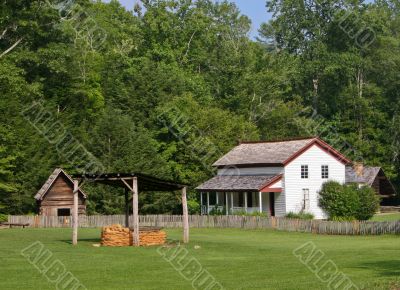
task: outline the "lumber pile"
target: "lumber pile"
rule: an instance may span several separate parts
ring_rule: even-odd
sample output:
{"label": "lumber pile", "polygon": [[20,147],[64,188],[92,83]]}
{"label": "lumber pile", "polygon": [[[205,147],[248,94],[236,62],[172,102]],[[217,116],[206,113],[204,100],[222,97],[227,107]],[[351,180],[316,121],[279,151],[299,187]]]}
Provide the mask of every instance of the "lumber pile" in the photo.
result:
{"label": "lumber pile", "polygon": [[158,228],[146,228],[142,230],[141,229],[139,230],[140,236],[139,235],[140,245],[142,246],[146,246],[161,245],[165,244],[167,236],[166,233]]}
{"label": "lumber pile", "polygon": [[[107,226],[102,228],[101,239],[101,246],[111,246],[115,247],[122,246],[133,246],[133,229],[125,228],[118,224]],[[148,227],[141,227],[140,230],[140,246],[145,246],[160,245],[165,244],[167,236],[165,232],[160,229],[162,228]]]}
{"label": "lumber pile", "polygon": [[111,246],[115,247],[122,246],[129,246],[133,244],[133,238],[130,232],[129,228],[124,228],[120,225],[118,224],[114,224],[116,225],[107,226],[102,228],[101,239],[101,245],[104,246]]}

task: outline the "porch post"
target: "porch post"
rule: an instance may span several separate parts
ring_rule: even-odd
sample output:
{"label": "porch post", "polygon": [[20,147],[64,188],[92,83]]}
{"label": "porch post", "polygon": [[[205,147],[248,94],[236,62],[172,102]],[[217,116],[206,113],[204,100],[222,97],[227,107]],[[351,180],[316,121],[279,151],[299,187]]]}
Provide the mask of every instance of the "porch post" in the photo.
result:
{"label": "porch post", "polygon": [[200,195],[200,206],[201,204],[200,211],[201,216],[203,213],[203,192],[201,192]]}
{"label": "porch post", "polygon": [[216,204],[218,207],[219,203],[219,193],[217,192],[215,192],[216,198]]}
{"label": "porch post", "polygon": [[229,209],[228,205],[229,207],[228,199],[228,195],[225,191],[224,195],[225,193],[225,207],[226,215],[230,214],[229,213]]}
{"label": "porch post", "polygon": [[207,192],[207,216],[209,213],[209,192]]}
{"label": "porch post", "polygon": [[233,215],[233,192],[231,192],[231,212]]}
{"label": "porch post", "polygon": [[247,214],[248,200],[247,202],[248,194],[246,191],[244,194],[244,201],[245,211]]}
{"label": "porch post", "polygon": [[262,213],[262,192],[259,192],[259,212]]}

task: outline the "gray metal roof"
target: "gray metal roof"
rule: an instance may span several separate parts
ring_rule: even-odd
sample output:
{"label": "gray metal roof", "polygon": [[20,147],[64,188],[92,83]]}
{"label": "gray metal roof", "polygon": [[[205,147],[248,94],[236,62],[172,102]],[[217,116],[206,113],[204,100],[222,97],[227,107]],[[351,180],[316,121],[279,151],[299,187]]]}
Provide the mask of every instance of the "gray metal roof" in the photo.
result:
{"label": "gray metal roof", "polygon": [[279,175],[243,175],[239,176],[225,175],[219,175],[210,179],[202,184],[195,189],[201,191],[231,191],[258,191],[262,188],[275,177]]}
{"label": "gray metal roof", "polygon": [[[46,181],[41,188],[37,193],[34,198],[37,200],[41,200],[51,187],[59,175],[62,174],[72,183],[73,183],[73,181],[71,177],[64,171],[60,168],[56,168]],[[79,191],[83,196],[85,198],[87,197],[85,193],[80,189],[79,190]]]}
{"label": "gray metal roof", "polygon": [[374,167],[364,166],[362,175],[358,175],[354,169],[354,168],[350,166],[346,166],[346,173],[345,180],[346,178],[346,183],[363,183],[367,184],[371,186],[375,179],[381,169],[381,167]]}
{"label": "gray metal roof", "polygon": [[300,150],[316,140],[316,138],[305,138],[307,139],[291,140],[287,141],[244,143],[240,144],[223,156],[212,165],[214,166],[244,165],[253,164],[282,164]]}

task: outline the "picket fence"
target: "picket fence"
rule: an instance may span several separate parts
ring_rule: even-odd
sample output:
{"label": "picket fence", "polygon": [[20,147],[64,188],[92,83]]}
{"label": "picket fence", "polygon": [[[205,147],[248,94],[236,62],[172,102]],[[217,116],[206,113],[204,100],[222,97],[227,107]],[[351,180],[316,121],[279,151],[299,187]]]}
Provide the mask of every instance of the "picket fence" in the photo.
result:
{"label": "picket fence", "polygon": [[[319,234],[344,235],[369,235],[392,234],[400,234],[400,221],[380,222],[362,221],[344,222],[313,220],[303,220],[272,217],[273,218],[248,216],[224,216],[190,215],[189,220],[190,228],[230,228],[253,229],[274,229],[286,231],[305,232]],[[48,228],[71,227],[71,217],[43,216],[8,216],[8,223],[21,223],[28,224],[32,227]],[[178,215],[141,215],[139,218],[140,226],[149,226],[169,228],[182,228],[182,216]],[[89,216],[83,215],[79,217],[79,227],[84,228],[92,228],[105,226],[113,224],[125,224],[125,215],[93,215]],[[132,216],[130,216],[130,224],[132,224]]]}

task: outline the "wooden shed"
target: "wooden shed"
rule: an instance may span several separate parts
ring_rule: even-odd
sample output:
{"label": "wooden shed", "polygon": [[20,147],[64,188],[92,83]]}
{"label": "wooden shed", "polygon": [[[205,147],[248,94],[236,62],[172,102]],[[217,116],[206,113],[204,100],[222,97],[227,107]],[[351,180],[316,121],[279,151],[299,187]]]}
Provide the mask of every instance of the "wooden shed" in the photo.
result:
{"label": "wooden shed", "polygon": [[381,199],[380,206],[393,206],[398,205],[398,199],[396,199],[397,192],[395,188],[391,182],[387,177],[381,167],[377,167],[365,166],[361,163],[357,163],[352,167],[350,166],[346,167],[346,183],[356,183],[360,185],[367,185],[374,189],[376,193]]}
{"label": "wooden shed", "polygon": [[[74,203],[73,198],[73,186],[74,188],[73,180],[67,173],[60,168],[57,168],[49,177],[45,183],[35,196],[39,207],[39,214],[49,216],[71,216]],[[86,214],[86,194],[79,188],[78,201],[78,214]]]}

